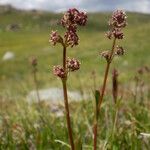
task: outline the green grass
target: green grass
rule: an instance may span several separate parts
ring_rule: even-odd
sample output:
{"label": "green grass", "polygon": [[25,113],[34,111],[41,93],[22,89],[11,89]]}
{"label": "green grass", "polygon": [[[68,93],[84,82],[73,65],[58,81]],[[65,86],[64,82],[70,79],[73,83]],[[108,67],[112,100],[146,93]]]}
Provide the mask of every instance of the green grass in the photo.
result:
{"label": "green grass", "polygon": [[[55,21],[61,17],[61,14],[25,12],[23,11],[19,12],[14,10],[14,11],[4,14],[0,14],[0,99],[0,149],[28,149],[32,146],[42,150],[48,149],[53,150],[68,150],[67,146],[63,145],[55,140],[59,140],[68,144],[67,130],[64,117],[56,117],[51,111],[52,106],[46,103],[42,103],[41,112],[38,112],[36,104],[31,105],[27,104],[25,97],[29,91],[34,89],[34,85],[32,77],[31,68],[28,60],[33,55],[38,57],[38,72],[39,88],[55,87],[53,86],[61,87],[61,82],[55,78],[52,73],[52,68],[53,66],[61,63],[62,48],[59,46],[52,47],[48,41],[51,30],[59,30],[60,33],[63,33],[63,29],[57,25],[50,25],[51,20]],[[150,104],[149,99],[149,95],[145,92],[143,97],[144,99],[141,106],[140,99],[140,93],[137,94],[138,98],[136,103],[134,102],[132,92],[134,83],[133,79],[136,74],[137,68],[150,64],[149,47],[150,19],[150,15],[132,13],[128,13],[128,25],[125,31],[125,39],[119,43],[124,47],[126,51],[125,56],[116,59],[111,66],[118,68],[119,72],[120,90],[124,92],[124,96],[121,102],[117,127],[117,132],[115,132],[115,137],[113,141],[111,141],[111,135],[113,124],[113,119],[115,111],[113,106],[111,95],[111,84],[108,85],[108,94],[102,107],[101,119],[99,123],[100,127],[100,134],[98,140],[100,146],[104,146],[106,144],[107,149],[119,150],[122,149],[124,150],[129,149],[133,150],[148,149],[150,143],[150,139],[143,139],[139,138],[139,134],[142,132],[150,133],[150,113],[149,108]],[[96,72],[97,89],[101,86],[104,72],[105,61],[100,57],[99,53],[104,50],[110,49],[112,41],[105,38],[105,33],[107,30],[107,21],[111,14],[95,13],[89,15],[87,27],[79,29],[80,43],[77,47],[69,48],[67,52],[69,56],[75,57],[81,59],[81,68],[82,69],[69,77],[68,83],[69,89],[75,89],[80,91],[82,87],[85,91],[92,92],[93,86],[93,81],[91,77],[91,73],[94,69]],[[90,99],[90,100],[71,104],[72,123],[74,128],[74,136],[78,139],[82,138],[84,150],[92,149],[92,137],[91,133],[92,129],[94,100]],[[21,24],[21,30],[14,32],[5,30],[6,26],[12,23],[16,23]],[[15,53],[15,59],[5,62],[1,60],[2,57],[6,51],[11,51]],[[149,85],[149,75],[143,79],[148,87]],[[64,107],[59,106],[59,110]],[[109,78],[110,84],[111,75]],[[80,141],[76,140],[77,144]],[[43,119],[41,121],[41,114]]]}

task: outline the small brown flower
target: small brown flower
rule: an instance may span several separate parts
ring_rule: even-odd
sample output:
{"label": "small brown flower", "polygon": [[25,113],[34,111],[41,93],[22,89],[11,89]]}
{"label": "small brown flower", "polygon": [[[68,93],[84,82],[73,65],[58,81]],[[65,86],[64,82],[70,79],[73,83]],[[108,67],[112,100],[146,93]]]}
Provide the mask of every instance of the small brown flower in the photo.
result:
{"label": "small brown flower", "polygon": [[117,45],[116,47],[116,51],[115,54],[119,56],[120,56],[124,55],[125,51],[123,48],[123,47]]}
{"label": "small brown flower", "polygon": [[70,71],[75,71],[79,69],[80,67],[80,63],[77,59],[73,58],[72,59],[68,58],[67,61],[67,66]]}
{"label": "small brown flower", "polygon": [[70,30],[71,31],[66,32],[65,37],[65,42],[66,40],[68,47],[70,45],[72,47],[79,44],[78,43],[79,38],[77,34],[75,33],[77,32],[74,32]]}
{"label": "small brown flower", "polygon": [[108,50],[106,51],[104,51],[99,54],[108,61],[109,61],[110,57],[110,51]]}
{"label": "small brown flower", "polygon": [[49,42],[50,42],[54,45],[56,45],[56,43],[63,43],[63,39],[62,38],[58,33],[57,31],[52,31],[51,33]]}
{"label": "small brown flower", "polygon": [[66,76],[66,74],[63,68],[63,66],[62,68],[59,64],[58,66],[54,66],[53,69],[53,71],[54,75],[55,75],[61,78],[65,78]]}
{"label": "small brown flower", "polygon": [[112,31],[108,31],[106,34],[106,36],[108,39],[112,39],[113,35]]}
{"label": "small brown flower", "polygon": [[81,26],[85,26],[87,21],[87,16],[85,12],[79,12],[77,16],[75,16],[76,23]]}
{"label": "small brown flower", "polygon": [[86,24],[87,20],[87,16],[85,12],[80,12],[75,8],[71,9],[70,9],[66,12],[61,20],[61,22],[62,26],[67,28],[67,30],[70,26],[74,25],[74,27],[77,25],[84,26]]}
{"label": "small brown flower", "polygon": [[127,24],[126,19],[127,17],[125,12],[121,10],[118,10],[114,12],[111,19],[110,20],[109,25],[110,25],[116,28],[124,28]]}
{"label": "small brown flower", "polygon": [[124,37],[124,35],[122,31],[120,30],[122,29],[115,28],[112,32],[115,38],[118,39],[123,39]]}

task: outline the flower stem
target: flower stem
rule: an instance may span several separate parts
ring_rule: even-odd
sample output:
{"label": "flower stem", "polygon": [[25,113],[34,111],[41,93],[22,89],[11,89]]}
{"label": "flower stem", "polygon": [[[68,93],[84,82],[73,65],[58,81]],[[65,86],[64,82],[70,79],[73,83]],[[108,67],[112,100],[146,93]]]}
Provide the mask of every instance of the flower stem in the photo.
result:
{"label": "flower stem", "polygon": [[[68,132],[69,137],[71,148],[71,150],[75,150],[74,146],[73,135],[71,126],[70,115],[68,101],[67,86],[67,72],[66,74],[66,78],[64,79],[62,79],[63,88],[64,100],[65,107],[66,117]],[[66,71],[66,46],[63,46],[63,66],[65,73]]]}
{"label": "flower stem", "polygon": [[39,93],[38,84],[36,72],[37,71],[33,71],[33,76],[36,90],[37,97],[39,105],[40,105],[40,98]]}
{"label": "flower stem", "polygon": [[93,130],[94,128],[93,133],[94,131],[93,135],[94,133],[94,139],[93,137],[94,141],[94,150],[98,149],[97,148],[97,139],[98,131],[97,133],[98,127],[98,118],[100,110],[104,95],[106,87],[107,80],[110,67],[110,66],[114,52],[116,42],[116,38],[114,38],[111,51],[109,61],[107,61],[107,65],[106,66],[104,78],[103,82],[102,89],[100,92],[100,96],[97,108],[97,115],[94,125],[94,126]]}

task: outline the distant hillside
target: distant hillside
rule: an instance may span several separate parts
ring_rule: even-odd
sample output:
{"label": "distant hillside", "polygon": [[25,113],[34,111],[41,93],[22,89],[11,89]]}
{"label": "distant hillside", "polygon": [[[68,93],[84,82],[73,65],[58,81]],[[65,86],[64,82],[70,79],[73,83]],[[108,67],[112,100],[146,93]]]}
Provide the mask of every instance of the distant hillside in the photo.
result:
{"label": "distant hillside", "polygon": [[[5,29],[9,27],[7,26],[15,25],[21,27],[22,29],[29,30],[27,29],[31,30],[37,28],[40,30],[45,30],[50,28],[51,27],[56,27],[57,23],[58,25],[58,20],[61,16],[60,14],[56,14],[44,11],[34,10],[26,11],[28,10],[21,10],[13,8],[11,5],[2,5],[4,6],[0,6],[0,29],[3,30],[7,30]],[[109,17],[110,17],[110,13],[89,13],[88,16],[89,19],[88,24],[86,28],[89,29],[89,28],[93,30],[104,30],[107,28],[106,24]],[[127,13],[128,15],[128,19],[129,25],[137,25],[150,22],[150,15],[146,14],[134,13]]]}

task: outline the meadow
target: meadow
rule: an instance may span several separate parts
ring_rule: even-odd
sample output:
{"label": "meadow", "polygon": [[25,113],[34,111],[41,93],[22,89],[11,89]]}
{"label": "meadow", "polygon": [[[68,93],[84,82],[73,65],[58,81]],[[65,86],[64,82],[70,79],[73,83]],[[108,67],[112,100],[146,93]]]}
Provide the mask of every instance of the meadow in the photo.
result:
{"label": "meadow", "polygon": [[[61,87],[61,81],[55,78],[52,72],[52,66],[61,63],[61,54],[62,52],[60,47],[54,47],[48,42],[51,30],[55,29],[63,33],[63,28],[60,28],[57,22],[61,18],[61,14],[56,14],[38,11],[23,11],[14,9],[0,14],[0,103],[0,149],[5,150],[5,149],[12,150],[19,149],[23,150],[28,149],[32,150],[36,149],[43,150],[65,150],[69,149],[67,130],[65,124],[65,116],[58,117],[53,111],[53,107],[63,111],[63,104],[56,105],[45,102],[41,102],[40,110],[39,112],[37,103],[28,104],[26,100],[27,93],[35,88],[29,59],[32,56],[36,56],[38,60],[38,85],[40,89],[52,87]],[[146,14],[133,13],[127,12],[128,18],[128,25],[125,31],[125,36],[124,40],[120,42],[126,51],[123,57],[116,58],[112,64],[109,76],[107,90],[107,96],[105,96],[100,117],[100,131],[98,141],[99,149],[128,150],[148,150],[150,146],[150,75],[149,69],[150,59],[150,45],[149,41],[150,27],[150,15]],[[73,56],[77,58],[81,61],[81,67],[80,71],[76,72],[74,76],[70,75],[68,82],[68,86],[70,90],[84,91],[91,94],[95,89],[99,89],[102,83],[105,66],[105,61],[100,56],[100,52],[109,49],[113,41],[105,39],[105,33],[108,28],[107,23],[111,13],[90,13],[88,16],[88,24],[81,30],[79,30],[80,44],[73,49],[69,48],[67,52],[69,56]],[[87,100],[75,102],[73,100],[70,104],[71,112],[71,116],[74,134],[75,142],[78,147],[75,149],[81,149],[81,140],[83,143],[83,150],[92,149],[92,130],[94,102],[94,96]],[[111,73],[114,67],[119,71],[119,92],[120,102],[118,110],[114,107],[111,91]],[[2,58],[6,51],[10,51],[15,54],[15,58],[4,62]],[[115,112],[118,111],[118,119],[113,139],[110,135],[112,132]],[[7,26],[11,24],[18,24],[20,27],[16,30],[7,30]],[[144,72],[139,73],[138,68],[144,68]],[[138,84],[135,75],[140,79]],[[96,87],[93,84],[95,77]],[[93,70],[95,73],[93,78]]]}

